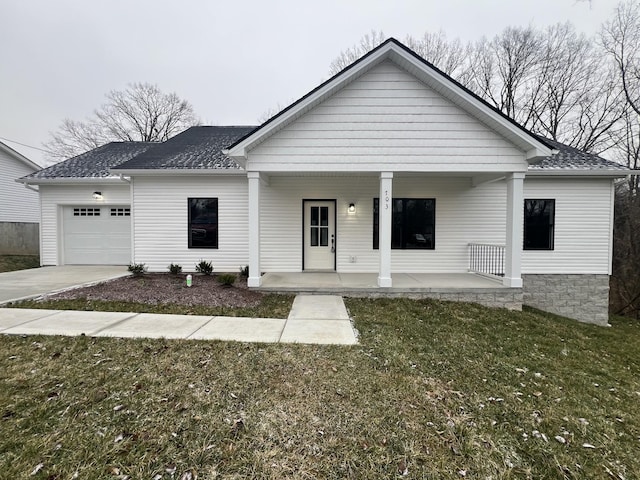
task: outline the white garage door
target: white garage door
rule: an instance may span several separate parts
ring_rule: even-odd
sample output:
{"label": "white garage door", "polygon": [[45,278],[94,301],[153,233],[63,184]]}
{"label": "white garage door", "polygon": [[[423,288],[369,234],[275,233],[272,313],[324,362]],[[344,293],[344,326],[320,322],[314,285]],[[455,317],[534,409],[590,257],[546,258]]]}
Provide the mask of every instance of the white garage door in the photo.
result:
{"label": "white garage door", "polygon": [[111,265],[126,265],[130,263],[131,232],[131,225],[130,208],[126,206],[77,206],[64,208],[64,264]]}

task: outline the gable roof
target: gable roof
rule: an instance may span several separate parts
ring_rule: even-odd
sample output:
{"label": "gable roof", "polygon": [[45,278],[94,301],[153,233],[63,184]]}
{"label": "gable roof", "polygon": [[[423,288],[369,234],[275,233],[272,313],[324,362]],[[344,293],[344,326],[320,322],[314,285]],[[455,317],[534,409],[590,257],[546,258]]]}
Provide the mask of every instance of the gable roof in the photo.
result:
{"label": "gable roof", "polygon": [[248,132],[254,130],[255,126],[196,126],[188,129],[183,132],[119,165],[113,167],[112,170],[120,172],[138,170],[240,170],[241,166],[221,152],[226,146]]}
{"label": "gable roof", "polygon": [[39,170],[41,167],[18,152],[4,143],[0,141],[0,151],[4,152],[8,155],[20,162],[35,170]]}
{"label": "gable roof", "polygon": [[224,152],[243,166],[248,152],[266,139],[294,121],[379,64],[388,60],[426,84],[523,150],[529,160],[545,157],[551,155],[551,146],[542,139],[526,129],[455,80],[443,72],[394,38],[389,39],[335,75],[255,129],[231,144]]}
{"label": "gable roof", "polygon": [[102,179],[113,177],[110,170],[113,166],[118,165],[151,148],[156,143],[148,142],[112,142],[46,168],[24,177],[20,180],[29,183],[38,183],[49,180],[71,180]]}

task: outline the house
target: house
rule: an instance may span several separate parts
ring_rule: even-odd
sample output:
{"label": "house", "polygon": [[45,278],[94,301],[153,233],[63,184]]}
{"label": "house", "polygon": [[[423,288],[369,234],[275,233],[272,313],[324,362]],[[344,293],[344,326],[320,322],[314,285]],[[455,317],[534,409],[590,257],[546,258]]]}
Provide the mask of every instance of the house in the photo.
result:
{"label": "house", "polygon": [[4,143],[0,141],[0,254],[7,255],[37,255],[39,251],[39,235],[40,205],[37,191],[26,189],[23,185],[16,183],[16,179],[26,176],[40,169],[38,165],[25,157]]}
{"label": "house", "polygon": [[[237,271],[239,265],[249,264],[248,286],[259,288],[270,274],[293,272],[337,272],[342,276],[368,275],[376,292],[395,292],[394,275],[435,278],[435,288],[421,289],[425,296],[435,292],[439,298],[463,298],[490,304],[500,297],[510,306],[526,304],[588,322],[608,324],[608,281],[611,268],[614,180],[631,173],[622,166],[532,134],[395,40],[390,39],[258,127],[194,127],[161,144],[112,143],[24,178],[27,183],[39,186],[42,205],[42,263],[48,265],[71,263],[146,263],[150,271],[165,271],[171,262],[187,267],[202,259],[211,260],[218,271]],[[438,275],[469,275],[487,277],[490,286],[476,291],[437,288]]]}

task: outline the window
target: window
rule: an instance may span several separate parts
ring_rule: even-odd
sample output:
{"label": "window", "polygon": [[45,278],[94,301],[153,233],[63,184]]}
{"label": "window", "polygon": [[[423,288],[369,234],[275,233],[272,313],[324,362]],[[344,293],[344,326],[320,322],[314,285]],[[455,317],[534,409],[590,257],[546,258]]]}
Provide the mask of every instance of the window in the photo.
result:
{"label": "window", "polygon": [[130,216],[130,208],[111,208],[110,211],[110,216]]}
{"label": "window", "polygon": [[73,211],[73,215],[76,216],[100,216],[100,208],[74,208]]}
{"label": "window", "polygon": [[[435,249],[435,199],[392,198],[392,226],[391,249]],[[379,199],[374,197],[373,228],[373,249],[379,249]]]}
{"label": "window", "polygon": [[310,242],[311,246],[328,246],[329,222],[329,207],[323,206],[310,206]]}
{"label": "window", "polygon": [[218,248],[218,198],[188,198],[189,219],[188,232],[188,248]]}
{"label": "window", "polygon": [[524,204],[524,237],[523,248],[526,250],[554,250],[554,228],[555,200],[551,199],[525,199]]}

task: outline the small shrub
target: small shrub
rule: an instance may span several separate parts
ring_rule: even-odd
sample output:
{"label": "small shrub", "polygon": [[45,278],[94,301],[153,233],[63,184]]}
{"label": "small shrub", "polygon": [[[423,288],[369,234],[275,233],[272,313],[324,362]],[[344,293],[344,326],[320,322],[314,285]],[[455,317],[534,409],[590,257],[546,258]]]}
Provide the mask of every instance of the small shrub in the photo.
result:
{"label": "small shrub", "polygon": [[211,275],[214,269],[211,262],[203,260],[199,260],[201,261],[194,267],[196,268],[196,272],[202,273],[206,275]]}
{"label": "small shrub", "polygon": [[133,273],[134,276],[140,276],[144,274],[146,272],[147,268],[144,263],[140,263],[142,264],[130,264],[128,267],[128,271],[132,273]]}
{"label": "small shrub", "polygon": [[171,274],[176,275],[182,272],[182,266],[178,264],[171,263],[168,268],[168,269]]}
{"label": "small shrub", "polygon": [[232,286],[234,283],[236,279],[236,275],[235,275],[231,273],[223,273],[218,275],[217,279],[220,284],[224,286]]}
{"label": "small shrub", "polygon": [[249,274],[249,266],[247,265],[243,266],[240,266],[240,276],[246,278],[248,278]]}

